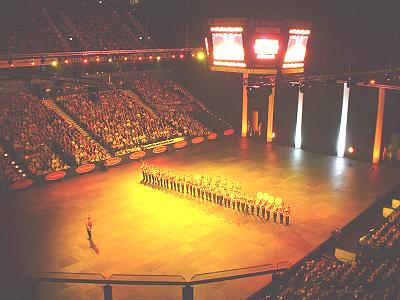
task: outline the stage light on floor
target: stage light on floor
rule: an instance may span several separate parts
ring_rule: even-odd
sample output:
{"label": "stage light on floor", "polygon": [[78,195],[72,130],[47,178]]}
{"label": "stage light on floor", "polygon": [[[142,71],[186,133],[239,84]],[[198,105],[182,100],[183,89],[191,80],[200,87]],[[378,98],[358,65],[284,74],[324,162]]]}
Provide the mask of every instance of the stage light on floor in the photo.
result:
{"label": "stage light on floor", "polygon": [[349,83],[344,83],[343,98],[341,117],[340,124],[338,140],[337,145],[337,155],[338,157],[342,157],[344,156],[346,141],[347,120],[348,112],[348,107],[350,88],[348,84]]}
{"label": "stage light on floor", "polygon": [[348,153],[353,154],[355,151],[354,147],[350,146],[347,150]]}

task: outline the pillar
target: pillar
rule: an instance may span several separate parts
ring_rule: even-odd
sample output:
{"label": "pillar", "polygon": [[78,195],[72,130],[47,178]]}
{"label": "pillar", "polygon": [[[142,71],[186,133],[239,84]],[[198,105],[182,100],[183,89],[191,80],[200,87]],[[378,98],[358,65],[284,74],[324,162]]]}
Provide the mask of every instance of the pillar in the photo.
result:
{"label": "pillar", "polygon": [[113,299],[112,294],[112,286],[111,286],[107,284],[103,286],[104,300],[111,300]]}
{"label": "pillar", "polygon": [[268,110],[267,129],[267,135],[266,133],[267,138],[267,142],[272,142],[273,138],[273,125],[274,107],[275,90],[275,86],[274,86],[270,95],[269,96]]}
{"label": "pillar", "polygon": [[252,126],[254,130],[258,132],[259,118],[259,112],[257,111],[252,111]]}
{"label": "pillar", "polygon": [[386,90],[383,88],[379,88],[378,101],[378,105],[376,123],[375,135],[373,153],[373,158],[372,162],[376,164],[379,163],[380,159],[381,151],[382,133],[384,116],[384,110],[385,102]]}
{"label": "pillar", "polygon": [[194,298],[194,294],[193,287],[188,285],[187,285],[182,288],[182,300],[193,300]]}
{"label": "pillar", "polygon": [[247,128],[248,118],[248,98],[246,85],[245,83],[248,79],[249,75],[245,73],[243,73],[243,79],[242,86],[243,84],[243,89],[242,93],[243,93],[242,97],[243,101],[242,106],[242,128],[241,135],[242,137],[246,137],[247,136],[248,126]]}
{"label": "pillar", "polygon": [[295,148],[301,148],[302,140],[302,119],[303,103],[304,93],[300,91],[300,89],[299,87],[298,98],[297,118],[296,122],[295,141]]}
{"label": "pillar", "polygon": [[339,132],[338,140],[337,145],[337,156],[339,157],[343,157],[344,155],[346,144],[346,132],[347,128],[348,106],[350,90],[350,87],[348,87],[346,81],[344,84],[342,109],[341,116]]}

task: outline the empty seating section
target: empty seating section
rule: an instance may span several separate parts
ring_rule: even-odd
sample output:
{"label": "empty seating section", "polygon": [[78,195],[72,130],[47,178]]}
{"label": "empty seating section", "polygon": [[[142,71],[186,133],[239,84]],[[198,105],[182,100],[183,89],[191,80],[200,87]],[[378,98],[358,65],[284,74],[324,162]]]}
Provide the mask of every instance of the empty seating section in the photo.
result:
{"label": "empty seating section", "polygon": [[76,116],[80,123],[84,125],[87,130],[94,133],[100,140],[114,150],[117,155],[133,152],[143,145],[177,137],[181,135],[172,125],[155,115],[149,110],[139,103],[125,91],[121,90],[104,91],[100,95],[100,101],[96,104],[89,99],[88,95],[83,93],[77,94],[60,96],[57,100],[67,111]]}
{"label": "empty seating section", "polygon": [[72,7],[64,11],[67,16],[71,20],[78,32],[89,45],[90,50],[103,50],[130,49],[141,48],[140,45],[135,44],[133,38],[129,35],[133,34],[124,27],[121,20],[114,11],[99,7],[95,8],[87,7]]}
{"label": "empty seating section", "polygon": [[154,47],[151,41],[139,39],[144,34],[148,36],[141,25],[133,18],[122,11],[115,10],[110,3],[106,5],[93,0],[79,1],[61,1],[45,2],[30,0],[14,0],[3,4],[0,13],[0,26],[1,30],[0,41],[0,54],[20,54],[41,53],[62,52],[66,51],[101,50],[130,49],[138,49],[146,47]]}
{"label": "empty seating section", "polygon": [[14,13],[6,8],[0,10],[0,26],[1,30],[0,39],[0,54],[19,54],[30,53],[53,52],[60,52],[64,50],[61,41],[57,35],[48,25],[45,18],[43,16],[43,10],[36,8],[22,5],[16,9],[18,9],[18,13]]}

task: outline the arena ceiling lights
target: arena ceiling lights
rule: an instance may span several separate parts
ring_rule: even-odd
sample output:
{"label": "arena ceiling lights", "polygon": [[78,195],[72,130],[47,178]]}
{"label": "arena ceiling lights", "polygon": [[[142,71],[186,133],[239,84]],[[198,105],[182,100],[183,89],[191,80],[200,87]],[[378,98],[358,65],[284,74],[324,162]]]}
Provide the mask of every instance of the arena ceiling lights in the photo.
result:
{"label": "arena ceiling lights", "polygon": [[80,63],[86,65],[93,63],[101,63],[105,62],[112,63],[116,63],[120,61],[123,63],[156,63],[164,61],[184,60],[191,57],[199,61],[203,61],[206,57],[205,51],[201,48],[174,48],[172,49],[146,49],[124,50],[95,51],[73,52],[47,53],[22,54],[8,55],[0,55],[0,69],[4,68],[25,67],[29,66],[34,67],[40,65],[47,65],[55,67],[63,64],[66,65]]}

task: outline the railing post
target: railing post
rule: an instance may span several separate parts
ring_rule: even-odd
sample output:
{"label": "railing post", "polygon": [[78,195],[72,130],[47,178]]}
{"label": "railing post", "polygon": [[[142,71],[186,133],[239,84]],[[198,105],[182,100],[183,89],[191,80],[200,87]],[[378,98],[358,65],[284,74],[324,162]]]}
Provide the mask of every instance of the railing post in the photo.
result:
{"label": "railing post", "polygon": [[185,285],[182,289],[182,300],[193,300],[194,298],[194,294],[193,287],[189,285]]}
{"label": "railing post", "polygon": [[104,300],[112,300],[112,285],[111,287],[108,283],[107,285],[104,285],[103,288],[104,296]]}

